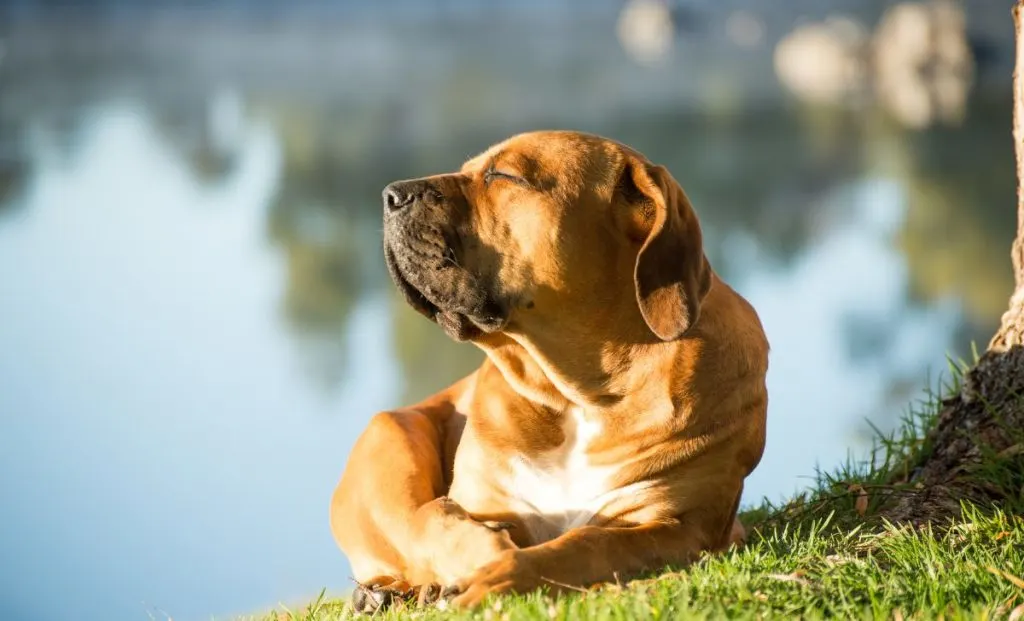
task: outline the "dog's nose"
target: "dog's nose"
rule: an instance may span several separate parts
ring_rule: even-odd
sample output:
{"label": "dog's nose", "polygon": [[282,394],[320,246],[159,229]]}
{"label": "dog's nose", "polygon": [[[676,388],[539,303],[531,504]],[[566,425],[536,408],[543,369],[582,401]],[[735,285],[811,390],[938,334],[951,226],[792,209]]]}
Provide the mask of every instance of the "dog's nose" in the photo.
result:
{"label": "dog's nose", "polygon": [[383,201],[385,209],[389,211],[398,211],[408,206],[423,194],[423,183],[415,181],[398,181],[390,184],[383,189]]}

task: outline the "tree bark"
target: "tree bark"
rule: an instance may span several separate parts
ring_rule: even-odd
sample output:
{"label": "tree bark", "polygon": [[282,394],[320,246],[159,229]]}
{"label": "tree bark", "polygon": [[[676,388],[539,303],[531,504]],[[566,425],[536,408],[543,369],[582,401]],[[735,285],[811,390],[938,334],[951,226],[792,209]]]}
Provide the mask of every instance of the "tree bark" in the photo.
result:
{"label": "tree bark", "polygon": [[[965,374],[960,392],[944,401],[935,426],[927,435],[925,455],[908,476],[894,482],[911,484],[917,493],[905,496],[883,514],[891,520],[917,523],[940,520],[960,514],[960,500],[968,500],[981,505],[997,505],[1011,498],[1019,500],[1024,496],[1022,476],[1024,472],[1024,322],[1024,0],[1018,0],[1012,10],[1016,41],[1016,56],[1013,80],[1013,136],[1017,174],[1017,234],[1010,250],[1016,284],[999,328],[976,365]],[[979,475],[981,464],[988,468],[1003,468],[1008,476],[996,477]]]}
{"label": "tree bark", "polygon": [[1024,344],[1024,74],[1024,13],[1024,1],[1019,0],[1012,10],[1016,43],[1016,56],[1013,80],[1013,136],[1016,160],[1017,182],[1017,234],[1012,246],[1011,255],[1015,278],[1015,291],[1011,297],[1008,310],[1003,315],[1000,328],[989,343],[989,351],[1005,351],[1013,346]]}

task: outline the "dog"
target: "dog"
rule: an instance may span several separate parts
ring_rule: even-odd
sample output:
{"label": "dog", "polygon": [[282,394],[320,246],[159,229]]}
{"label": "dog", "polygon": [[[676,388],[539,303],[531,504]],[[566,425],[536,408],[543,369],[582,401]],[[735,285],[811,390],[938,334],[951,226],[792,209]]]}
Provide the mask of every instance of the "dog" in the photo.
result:
{"label": "dog", "polygon": [[583,588],[671,566],[681,567],[744,538],[736,516],[744,481],[760,460],[766,438],[768,343],[755,309],[716,275],[705,256],[699,222],[688,197],[669,172],[626,145],[598,136],[566,130],[518,134],[466,162],[459,172],[391,183],[383,192],[384,256],[391,278],[408,303],[454,339],[471,342],[487,354],[477,371],[416,405],[376,414],[355,444],[331,502],[330,528],[354,571],[356,610],[372,610],[398,597],[449,598],[453,606],[474,607],[490,594]]}

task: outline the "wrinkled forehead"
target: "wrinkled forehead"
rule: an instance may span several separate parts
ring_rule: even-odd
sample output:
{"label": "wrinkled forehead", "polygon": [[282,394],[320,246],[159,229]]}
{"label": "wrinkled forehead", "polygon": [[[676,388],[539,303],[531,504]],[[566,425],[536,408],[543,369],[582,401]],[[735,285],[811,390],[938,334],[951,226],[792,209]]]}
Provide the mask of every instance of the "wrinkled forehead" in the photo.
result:
{"label": "wrinkled forehead", "polygon": [[615,176],[620,169],[626,153],[632,151],[613,141],[589,134],[564,131],[543,131],[516,135],[489,148],[484,152],[468,160],[461,168],[462,174],[474,174],[493,168],[525,177],[536,183],[540,187],[553,187],[562,182],[602,183]]}

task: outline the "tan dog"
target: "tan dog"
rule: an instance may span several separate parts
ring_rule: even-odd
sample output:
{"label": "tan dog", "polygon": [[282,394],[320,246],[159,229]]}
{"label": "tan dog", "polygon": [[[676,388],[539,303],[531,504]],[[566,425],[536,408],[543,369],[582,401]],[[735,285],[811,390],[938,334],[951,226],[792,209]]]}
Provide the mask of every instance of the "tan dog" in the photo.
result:
{"label": "tan dog", "polygon": [[[393,183],[384,190],[385,256],[391,275],[410,304],[456,339],[471,341],[488,354],[479,370],[420,404],[376,415],[353,449],[331,505],[331,527],[359,582],[369,586],[356,595],[358,607],[373,610],[384,588],[407,593],[421,585],[448,585],[457,605],[476,605],[489,593],[580,587],[695,560],[701,552],[722,549],[743,532],[734,521],[744,480],[761,458],[765,438],[767,342],[754,308],[716,276],[704,255],[699,224],[687,197],[669,173],[626,146],[595,136],[571,132],[536,132],[513,137],[465,163],[461,172]],[[434,588],[420,590],[421,597],[435,597]]]}

